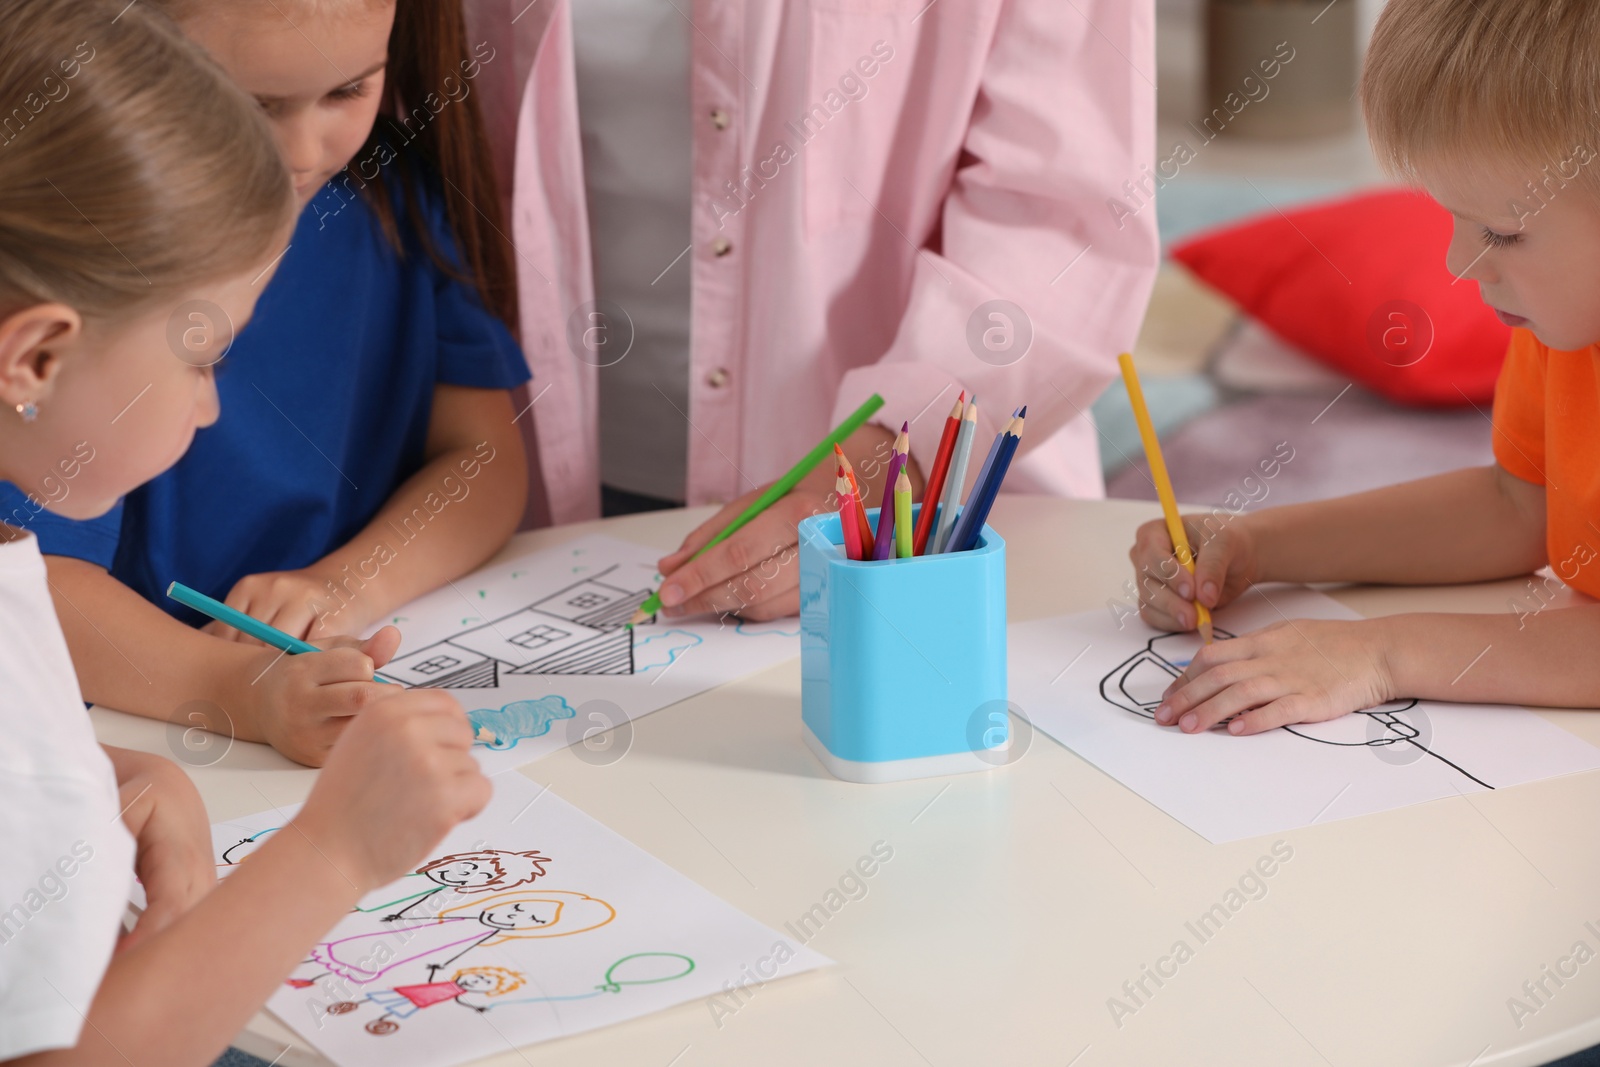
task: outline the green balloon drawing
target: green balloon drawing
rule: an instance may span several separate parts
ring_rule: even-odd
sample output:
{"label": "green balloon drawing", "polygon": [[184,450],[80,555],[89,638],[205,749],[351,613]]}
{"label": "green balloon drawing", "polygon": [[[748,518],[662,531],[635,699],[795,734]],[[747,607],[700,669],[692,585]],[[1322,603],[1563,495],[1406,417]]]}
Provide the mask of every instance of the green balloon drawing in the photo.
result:
{"label": "green balloon drawing", "polygon": [[497,1002],[489,1010],[524,1004],[562,1002],[590,999],[608,993],[621,993],[623,987],[666,982],[685,977],[697,967],[693,958],[676,953],[659,952],[633,953],[618,960],[607,969],[601,983],[588,992],[576,994],[519,998]]}
{"label": "green balloon drawing", "polygon": [[674,953],[637,953],[621,958],[608,969],[602,984],[596,988],[601,991],[612,993],[620,992],[622,986],[658,983],[684,977],[694,970],[695,962],[689,957]]}

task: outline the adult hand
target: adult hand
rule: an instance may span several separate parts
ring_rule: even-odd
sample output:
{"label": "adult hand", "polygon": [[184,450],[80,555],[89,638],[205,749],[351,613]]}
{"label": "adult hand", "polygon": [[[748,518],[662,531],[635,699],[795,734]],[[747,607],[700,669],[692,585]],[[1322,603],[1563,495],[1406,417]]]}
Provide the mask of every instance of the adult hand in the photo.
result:
{"label": "adult hand", "polygon": [[1228,719],[1228,732],[1238,735],[1258,733],[1285,725],[1329,720],[1354,711],[1375,707],[1396,698],[1390,670],[1385,658],[1384,619],[1351,621],[1299,620],[1281,622],[1252,633],[1204,646],[1166,691],[1154,717],[1160,725],[1176,725],[1186,733],[1199,733]]}
{"label": "adult hand", "polygon": [[[729,503],[688,535],[679,549],[657,562],[664,581],[660,595],[665,615],[672,617],[714,613],[762,621],[798,614],[798,524],[803,518],[838,509],[836,462],[828,456],[790,492],[733,535],[696,560],[693,556],[767,489],[764,485]],[[866,424],[841,445],[856,471],[868,508],[879,505],[895,434],[884,427]],[[915,487],[921,484],[920,472],[907,463]]]}

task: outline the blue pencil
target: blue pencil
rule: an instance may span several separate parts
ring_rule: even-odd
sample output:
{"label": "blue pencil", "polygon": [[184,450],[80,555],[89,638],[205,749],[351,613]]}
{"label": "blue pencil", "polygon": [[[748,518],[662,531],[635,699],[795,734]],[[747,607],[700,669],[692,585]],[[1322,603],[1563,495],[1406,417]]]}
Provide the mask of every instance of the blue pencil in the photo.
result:
{"label": "blue pencil", "polygon": [[[1011,458],[1016,455],[1016,447],[1023,442],[1020,434],[1006,434],[1005,440],[995,461],[994,470],[990,470],[987,485],[981,486],[982,497],[967,502],[962,514],[963,521],[970,514],[973,521],[967,531],[965,541],[956,542],[954,537],[949,541],[959,553],[978,547],[978,538],[984,530],[984,523],[989,522],[989,510],[995,506],[995,500],[1000,494],[1000,483],[1005,482],[1006,470],[1011,470]],[[973,490],[973,497],[978,496],[978,490]]]}
{"label": "blue pencil", "polygon": [[[1013,424],[1009,421],[996,435],[975,479],[973,491],[969,496],[968,503],[975,499],[979,491],[986,481],[1003,444],[1003,439]],[[961,533],[965,528],[957,517],[951,536],[946,543],[943,551],[957,551],[956,546],[962,542]],[[1012,422],[1025,411],[1024,407],[1013,411]]]}
{"label": "blue pencil", "polygon": [[[312,653],[322,651],[316,646],[251,617],[215,599],[177,582],[171,582],[166,593],[169,597],[213,619],[224,623],[271,646],[290,654]],[[373,680],[381,683],[392,684],[386,679],[375,676]]]}
{"label": "blue pencil", "polygon": [[956,519],[950,536],[943,547],[944,552],[959,551],[969,526],[966,520],[966,514],[986,483],[1007,434],[1016,420],[1019,408],[1010,420],[995,437],[974,481],[973,488],[961,513]]}

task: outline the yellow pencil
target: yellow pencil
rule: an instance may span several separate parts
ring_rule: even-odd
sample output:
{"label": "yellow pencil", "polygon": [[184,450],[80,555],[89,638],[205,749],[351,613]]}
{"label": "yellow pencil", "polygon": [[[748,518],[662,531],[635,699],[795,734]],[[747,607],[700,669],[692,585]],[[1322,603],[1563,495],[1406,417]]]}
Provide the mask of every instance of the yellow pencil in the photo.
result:
{"label": "yellow pencil", "polygon": [[[1192,576],[1195,571],[1195,560],[1184,529],[1175,496],[1156,433],[1150,417],[1131,355],[1123,352],[1118,360],[1154,482],[1177,558]],[[1197,629],[1207,645],[1213,641],[1213,627],[1209,611],[1198,599],[1198,588],[1196,584]]]}

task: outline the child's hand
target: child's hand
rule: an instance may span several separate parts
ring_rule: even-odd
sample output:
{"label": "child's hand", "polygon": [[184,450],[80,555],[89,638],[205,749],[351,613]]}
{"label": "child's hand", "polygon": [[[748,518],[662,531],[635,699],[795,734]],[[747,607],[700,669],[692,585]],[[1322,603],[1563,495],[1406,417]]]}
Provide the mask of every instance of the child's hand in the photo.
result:
{"label": "child's hand", "polygon": [[1196,734],[1232,717],[1227,729],[1232,734],[1253,734],[1290,724],[1322,721],[1383,704],[1395,698],[1379,620],[1339,621],[1294,620],[1205,646],[1167,690],[1155,714],[1156,722]]}
{"label": "child's hand", "polygon": [[119,948],[124,949],[170,925],[216,885],[216,868],[209,820],[200,797],[187,775],[171,761],[147,753],[108,748],[118,779],[123,821],[136,841],[136,871],[145,891],[147,906],[131,932],[122,941]]}
{"label": "child's hand", "polygon": [[452,827],[482,810],[491,796],[491,787],[471,753],[474,734],[463,711],[453,698],[439,690],[399,690],[375,702],[349,723],[294,824],[363,894],[413,871]]}
{"label": "child's hand", "polygon": [[351,718],[398,687],[373,681],[374,670],[389,662],[401,643],[398,629],[386,626],[366,641],[343,637],[318,643],[326,652],[291,655],[266,647],[238,680],[238,705],[247,719],[249,736],[269,743],[288,758],[310,766],[321,766]]}
{"label": "child's hand", "polygon": [[[247,575],[238,581],[225,598],[224,603],[297,638],[311,641],[313,634],[320,638],[360,632],[368,621],[359,615],[354,602],[341,607],[339,599],[328,591],[328,578],[304,569]],[[211,621],[202,629],[225,639],[260,645],[256,639],[218,621]],[[327,614],[324,627],[317,628],[319,606],[334,614]]]}
{"label": "child's hand", "polygon": [[1212,611],[1234,600],[1254,583],[1257,565],[1255,544],[1246,524],[1237,519],[1218,527],[1215,519],[1209,532],[1198,519],[1184,516],[1185,531],[1195,555],[1196,570],[1193,576],[1178,560],[1164,520],[1153,520],[1140,526],[1129,555],[1134,566],[1142,619],[1149,625],[1169,631],[1194,630],[1198,622],[1194,602],[1197,598]]}

